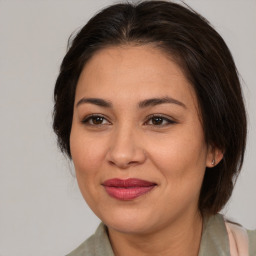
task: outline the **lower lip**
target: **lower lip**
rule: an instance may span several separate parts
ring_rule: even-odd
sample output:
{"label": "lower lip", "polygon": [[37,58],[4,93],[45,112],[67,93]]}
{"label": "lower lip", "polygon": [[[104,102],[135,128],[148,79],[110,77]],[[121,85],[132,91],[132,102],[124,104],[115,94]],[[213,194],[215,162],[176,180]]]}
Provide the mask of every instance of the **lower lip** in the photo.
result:
{"label": "lower lip", "polygon": [[132,200],[137,198],[151,191],[155,186],[139,187],[131,187],[123,188],[115,187],[105,186],[106,192],[112,197],[121,200]]}

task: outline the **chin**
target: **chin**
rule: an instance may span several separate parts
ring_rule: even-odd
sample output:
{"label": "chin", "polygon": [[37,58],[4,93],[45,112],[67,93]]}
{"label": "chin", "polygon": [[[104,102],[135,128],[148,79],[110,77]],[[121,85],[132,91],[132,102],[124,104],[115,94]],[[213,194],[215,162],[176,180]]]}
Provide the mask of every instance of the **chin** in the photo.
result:
{"label": "chin", "polygon": [[135,220],[130,221],[123,220],[119,221],[112,221],[109,223],[104,223],[106,224],[108,228],[114,229],[114,230],[122,233],[133,234],[144,234],[149,232],[150,228],[148,225],[148,223],[140,222],[139,222]]}
{"label": "chin", "polygon": [[150,232],[151,228],[151,224],[155,223],[153,216],[155,215],[153,215],[148,212],[144,212],[140,210],[137,210],[133,212],[131,211],[120,211],[120,210],[115,212],[111,211],[106,215],[100,216],[100,218],[107,227],[115,230],[122,233],[138,234],[142,234]]}

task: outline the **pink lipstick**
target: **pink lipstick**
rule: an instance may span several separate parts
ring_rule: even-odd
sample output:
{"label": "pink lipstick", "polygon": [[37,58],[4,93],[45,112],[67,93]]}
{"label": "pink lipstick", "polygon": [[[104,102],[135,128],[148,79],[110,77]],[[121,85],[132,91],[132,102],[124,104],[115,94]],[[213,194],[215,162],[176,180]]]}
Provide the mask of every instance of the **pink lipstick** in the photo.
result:
{"label": "pink lipstick", "polygon": [[106,180],[103,184],[107,193],[112,197],[121,200],[132,200],[141,196],[147,193],[153,189],[156,185],[156,183],[154,183],[147,181],[133,178],[127,179],[124,180],[115,178],[115,179]]}

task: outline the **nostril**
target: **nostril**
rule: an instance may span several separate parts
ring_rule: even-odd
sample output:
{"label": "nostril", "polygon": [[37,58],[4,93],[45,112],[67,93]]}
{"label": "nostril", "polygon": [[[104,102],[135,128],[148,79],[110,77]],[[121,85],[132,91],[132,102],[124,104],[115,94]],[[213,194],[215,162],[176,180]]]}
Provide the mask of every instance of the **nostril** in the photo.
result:
{"label": "nostril", "polygon": [[110,165],[114,165],[116,164],[112,161],[109,161]]}
{"label": "nostril", "polygon": [[124,162],[112,161],[110,160],[108,161],[111,166],[115,166],[121,169],[125,169],[129,168],[133,166],[138,166],[136,165],[140,164],[140,161],[136,161]]}
{"label": "nostril", "polygon": [[127,164],[129,165],[135,165],[139,162],[137,161],[132,161]]}

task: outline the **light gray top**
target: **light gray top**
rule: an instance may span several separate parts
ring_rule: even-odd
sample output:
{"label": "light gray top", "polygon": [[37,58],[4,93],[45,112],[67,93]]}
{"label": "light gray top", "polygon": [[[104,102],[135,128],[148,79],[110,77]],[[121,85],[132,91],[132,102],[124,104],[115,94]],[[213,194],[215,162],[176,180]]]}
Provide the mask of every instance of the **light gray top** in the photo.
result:
{"label": "light gray top", "polygon": [[[198,256],[230,256],[229,243],[228,234],[225,225],[224,219],[222,215],[218,214],[204,220],[203,231],[199,254]],[[107,228],[102,222],[97,229],[94,235],[91,236],[76,249],[66,256],[114,256],[114,255],[107,233]],[[249,241],[249,256],[256,256],[256,230],[254,231],[248,231]]]}

